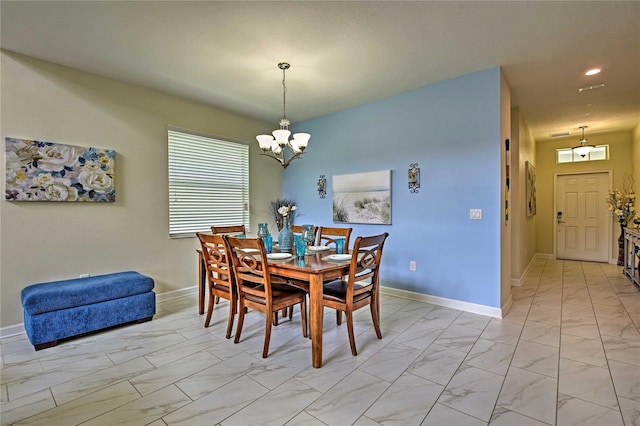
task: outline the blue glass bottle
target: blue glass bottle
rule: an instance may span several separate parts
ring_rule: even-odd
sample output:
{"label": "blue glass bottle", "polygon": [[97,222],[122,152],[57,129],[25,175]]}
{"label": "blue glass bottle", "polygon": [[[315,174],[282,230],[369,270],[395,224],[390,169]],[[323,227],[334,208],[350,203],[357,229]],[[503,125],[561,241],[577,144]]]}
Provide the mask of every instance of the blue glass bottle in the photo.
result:
{"label": "blue glass bottle", "polygon": [[285,252],[289,253],[292,252],[293,243],[294,239],[294,235],[290,227],[290,221],[289,216],[283,216],[283,227],[279,234],[278,238],[279,248],[281,252]]}

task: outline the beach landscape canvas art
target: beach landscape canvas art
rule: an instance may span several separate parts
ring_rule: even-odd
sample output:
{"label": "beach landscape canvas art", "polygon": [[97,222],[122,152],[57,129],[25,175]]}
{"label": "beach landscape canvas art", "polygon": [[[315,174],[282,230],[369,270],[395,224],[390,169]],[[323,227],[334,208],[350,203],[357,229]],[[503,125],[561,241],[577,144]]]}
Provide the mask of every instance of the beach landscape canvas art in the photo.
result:
{"label": "beach landscape canvas art", "polygon": [[334,175],[332,183],[333,197],[333,221],[339,223],[386,224],[391,224],[391,170],[339,175]]}
{"label": "beach landscape canvas art", "polygon": [[6,175],[5,199],[11,201],[46,201],[69,202],[115,202],[114,178],[115,162],[115,150],[70,145],[6,137],[5,141]]}

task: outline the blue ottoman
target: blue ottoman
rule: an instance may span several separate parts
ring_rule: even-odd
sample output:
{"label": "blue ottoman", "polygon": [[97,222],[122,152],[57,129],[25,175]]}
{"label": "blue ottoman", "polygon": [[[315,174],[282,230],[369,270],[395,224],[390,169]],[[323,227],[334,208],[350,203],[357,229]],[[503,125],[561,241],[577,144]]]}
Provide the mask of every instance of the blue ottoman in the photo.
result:
{"label": "blue ottoman", "polygon": [[21,299],[24,312],[24,328],[31,343],[38,350],[57,345],[58,340],[117,325],[135,321],[142,322],[151,320],[155,312],[155,303],[154,282],[152,278],[133,271],[30,285],[22,290]]}

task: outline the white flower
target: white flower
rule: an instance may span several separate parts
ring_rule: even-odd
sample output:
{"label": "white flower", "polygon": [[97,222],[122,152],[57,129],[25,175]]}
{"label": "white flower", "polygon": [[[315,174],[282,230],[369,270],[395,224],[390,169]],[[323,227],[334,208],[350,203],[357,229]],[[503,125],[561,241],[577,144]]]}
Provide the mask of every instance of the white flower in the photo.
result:
{"label": "white flower", "polygon": [[55,144],[56,145],[46,146],[39,152],[42,158],[38,160],[38,167],[43,170],[60,172],[66,167],[71,167],[78,161],[78,155],[74,146],[67,145]]}
{"label": "white flower", "polygon": [[105,192],[111,189],[113,184],[112,178],[105,173],[100,167],[101,166],[95,167],[96,163],[90,163],[78,176],[78,182],[82,185],[84,190],[89,191],[93,190],[99,192]]}
{"label": "white flower", "polygon": [[622,194],[618,189],[609,191],[607,198],[608,206],[608,211],[612,212],[613,214],[622,225],[626,226],[636,215],[636,210],[634,205],[635,201],[635,194],[632,192]]}
{"label": "white flower", "polygon": [[77,189],[76,188],[64,185],[65,184],[61,182],[57,182],[46,186],[45,187],[44,195],[47,200],[52,201],[76,201],[78,197]]}
{"label": "white flower", "polygon": [[286,206],[282,206],[277,210],[280,215],[282,216],[286,216],[291,212],[296,210],[297,208],[297,206],[293,205],[284,205]]}
{"label": "white flower", "polygon": [[42,174],[35,176],[32,180],[34,185],[39,186],[44,186],[54,184],[55,180],[50,173],[45,173],[47,174]]}

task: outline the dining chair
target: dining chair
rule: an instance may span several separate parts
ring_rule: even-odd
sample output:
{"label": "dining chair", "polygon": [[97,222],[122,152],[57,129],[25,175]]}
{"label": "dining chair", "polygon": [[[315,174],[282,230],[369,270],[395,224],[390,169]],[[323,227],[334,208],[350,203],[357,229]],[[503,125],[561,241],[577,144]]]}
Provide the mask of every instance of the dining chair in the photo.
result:
{"label": "dining chair", "polygon": [[345,242],[345,251],[348,251],[352,229],[351,227],[324,227],[320,226],[318,232],[317,245],[322,246],[328,246],[331,244],[335,244],[335,240],[338,238],[344,238]]}
{"label": "dining chair", "polygon": [[[215,226],[211,226],[211,230],[212,234],[222,234],[226,235],[231,234],[237,235],[238,234],[242,235],[246,235],[246,228],[244,224],[240,225],[233,225]],[[219,297],[215,297],[215,303],[218,304],[219,302]]]}
{"label": "dining chair", "polygon": [[[353,312],[369,304],[373,323],[378,339],[382,338],[380,327],[379,270],[384,243],[389,234],[385,232],[379,235],[364,237],[358,236],[354,244],[348,276],[344,279],[338,279],[324,284],[323,306],[335,309],[337,313],[345,312],[352,355],[357,355],[353,325]],[[342,321],[338,314],[338,323]]]}
{"label": "dining chair", "polygon": [[209,327],[215,305],[222,298],[229,301],[229,308],[226,333],[225,338],[230,339],[235,316],[237,309],[237,294],[234,277],[233,269],[230,262],[223,236],[219,234],[212,234],[197,233],[201,245],[209,291],[208,308],[204,326],[205,328]]}
{"label": "dining chair", "polygon": [[231,225],[227,226],[211,226],[211,232],[214,234],[241,234],[246,235],[246,229],[244,225]]}
{"label": "dining chair", "polygon": [[300,307],[303,336],[307,338],[306,296],[306,292],[284,282],[275,282],[270,274],[267,256],[262,239],[244,238],[239,238],[228,236],[223,236],[231,257],[235,276],[238,296],[239,316],[234,342],[238,344],[241,336],[246,309],[253,309],[264,313],[266,318],[265,325],[265,336],[262,357],[266,358],[268,354],[272,325],[274,324],[277,312],[285,308],[292,308],[299,303]]}

